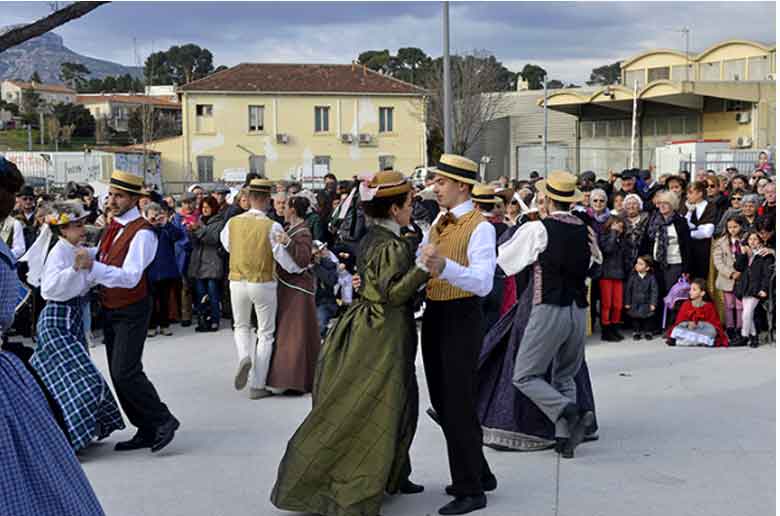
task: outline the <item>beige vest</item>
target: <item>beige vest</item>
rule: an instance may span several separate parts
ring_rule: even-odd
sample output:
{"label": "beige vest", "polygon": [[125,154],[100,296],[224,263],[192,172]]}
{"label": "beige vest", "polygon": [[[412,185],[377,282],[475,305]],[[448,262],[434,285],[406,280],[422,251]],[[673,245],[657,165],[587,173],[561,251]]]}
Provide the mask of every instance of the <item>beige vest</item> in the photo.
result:
{"label": "beige vest", "polygon": [[246,281],[252,283],[266,283],[274,280],[274,270],[275,264],[269,236],[273,223],[271,219],[249,212],[232,218],[229,222],[229,247],[230,251],[229,276],[229,281]]}
{"label": "beige vest", "polygon": [[[469,266],[467,251],[471,235],[480,223],[486,220],[477,210],[472,211],[458,218],[456,222],[450,223],[443,227],[438,222],[431,228],[429,242],[437,246],[439,254],[454,261],[463,266]],[[427,285],[427,298],[434,301],[446,301],[471,297],[476,295],[456,287],[441,279],[430,279]]]}

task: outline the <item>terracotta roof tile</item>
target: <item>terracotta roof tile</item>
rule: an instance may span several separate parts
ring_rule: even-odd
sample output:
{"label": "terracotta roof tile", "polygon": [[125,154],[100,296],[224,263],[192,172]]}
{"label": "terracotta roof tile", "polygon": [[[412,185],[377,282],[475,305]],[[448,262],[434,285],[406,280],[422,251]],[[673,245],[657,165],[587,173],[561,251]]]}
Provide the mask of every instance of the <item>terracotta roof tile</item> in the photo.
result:
{"label": "terracotta roof tile", "polygon": [[217,91],[298,93],[348,93],[422,95],[425,91],[412,84],[383,75],[359,65],[244,63],[181,86],[178,90],[188,92]]}
{"label": "terracotta roof tile", "polygon": [[64,85],[58,84],[48,84],[27,82],[11,80],[8,82],[22,89],[30,89],[47,92],[69,94],[76,94],[76,91]]}

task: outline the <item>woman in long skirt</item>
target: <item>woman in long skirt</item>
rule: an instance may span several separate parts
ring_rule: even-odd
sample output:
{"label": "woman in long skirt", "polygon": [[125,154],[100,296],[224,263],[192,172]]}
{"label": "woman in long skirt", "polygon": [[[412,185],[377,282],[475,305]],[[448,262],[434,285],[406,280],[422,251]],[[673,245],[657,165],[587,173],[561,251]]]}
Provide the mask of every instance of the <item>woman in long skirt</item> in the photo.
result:
{"label": "woman in long skirt", "polygon": [[327,516],[378,516],[385,493],[413,494],[424,490],[409,480],[411,470],[409,450],[416,428],[419,402],[414,362],[417,348],[417,336],[413,313],[413,299],[419,287],[427,281],[428,274],[415,266],[414,245],[400,235],[400,228],[409,224],[412,208],[411,186],[400,172],[384,171],[360,186],[365,214],[375,221],[360,244],[358,269],[361,279],[360,296],[339,319],[328,335],[317,364],[313,396],[313,409],[289,441],[270,500],[278,508]]}
{"label": "woman in long skirt", "polygon": [[[86,341],[82,316],[90,286],[87,270],[80,269],[76,254],[85,235],[84,219],[87,215],[78,203],[57,203],[48,221],[48,228],[41,233],[40,252],[50,251],[44,256],[41,278],[41,292],[46,304],[37,325],[38,343],[30,363],[60,409],[65,425],[68,440],[75,451],[83,449],[95,439],[102,439],[125,426],[115,399],[103,377],[90,358]],[[31,271],[39,260],[32,259]],[[46,240],[55,242],[52,247]]]}

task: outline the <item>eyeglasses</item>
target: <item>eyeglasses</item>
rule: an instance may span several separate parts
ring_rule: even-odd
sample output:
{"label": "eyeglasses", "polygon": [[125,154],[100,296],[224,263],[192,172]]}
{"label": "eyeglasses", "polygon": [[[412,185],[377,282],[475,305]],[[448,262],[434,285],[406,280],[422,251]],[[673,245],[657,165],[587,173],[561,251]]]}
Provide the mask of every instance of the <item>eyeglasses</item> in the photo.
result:
{"label": "eyeglasses", "polygon": [[591,199],[591,203],[604,203],[607,201],[600,199]]}
{"label": "eyeglasses", "polygon": [[708,184],[706,188],[710,189],[714,189],[718,188],[718,185],[710,184]]}
{"label": "eyeglasses", "polygon": [[742,199],[742,197],[736,196],[734,197],[732,197],[732,201],[741,201]]}

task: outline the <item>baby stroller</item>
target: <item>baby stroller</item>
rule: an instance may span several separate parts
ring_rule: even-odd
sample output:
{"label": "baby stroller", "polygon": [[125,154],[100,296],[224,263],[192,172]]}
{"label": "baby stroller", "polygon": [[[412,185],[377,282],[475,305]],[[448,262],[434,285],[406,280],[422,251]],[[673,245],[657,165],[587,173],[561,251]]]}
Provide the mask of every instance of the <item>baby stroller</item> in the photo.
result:
{"label": "baby stroller", "polygon": [[671,288],[663,300],[664,302],[664,308],[662,324],[664,331],[667,327],[667,318],[670,322],[670,324],[674,323],[678,311],[683,302],[689,298],[690,285],[686,279],[681,276],[675,284]]}

